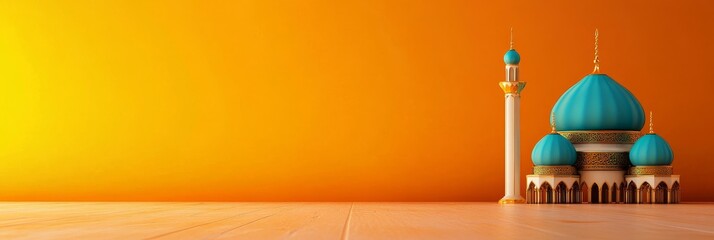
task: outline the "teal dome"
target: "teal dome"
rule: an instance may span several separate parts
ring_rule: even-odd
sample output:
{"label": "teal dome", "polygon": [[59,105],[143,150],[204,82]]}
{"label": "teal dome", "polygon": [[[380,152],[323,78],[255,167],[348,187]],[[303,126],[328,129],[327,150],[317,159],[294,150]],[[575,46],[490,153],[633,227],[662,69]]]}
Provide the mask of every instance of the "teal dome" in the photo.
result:
{"label": "teal dome", "polygon": [[514,64],[519,64],[520,60],[520,56],[516,50],[514,49],[510,49],[512,50],[507,51],[505,55],[504,56],[504,60],[505,64],[511,64],[516,65]]}
{"label": "teal dome", "polygon": [[555,133],[551,133],[543,137],[535,146],[532,152],[532,161],[534,165],[574,165],[576,161],[576,151],[573,145],[565,138],[559,134]]}
{"label": "teal dome", "polygon": [[638,166],[672,165],[673,157],[673,152],[669,144],[663,138],[656,134],[650,133],[637,140],[631,149],[629,155],[630,161],[633,165]]}
{"label": "teal dome", "polygon": [[557,125],[557,130],[561,131],[592,130],[626,130],[637,131],[641,130],[645,122],[645,114],[641,105],[634,95],[624,87],[605,74],[589,74],[565,92],[559,99],[554,106],[551,114],[555,114]]}

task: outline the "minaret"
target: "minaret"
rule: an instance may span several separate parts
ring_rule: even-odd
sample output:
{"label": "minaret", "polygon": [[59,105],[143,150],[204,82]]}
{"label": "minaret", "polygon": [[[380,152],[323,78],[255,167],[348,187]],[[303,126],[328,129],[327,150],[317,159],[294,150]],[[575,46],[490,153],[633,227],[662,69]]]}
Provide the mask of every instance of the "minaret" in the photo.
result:
{"label": "minaret", "polygon": [[519,81],[519,68],[520,56],[513,47],[513,35],[511,27],[510,49],[504,56],[506,75],[506,80],[499,83],[505,94],[505,196],[498,202],[502,204],[525,203],[525,199],[520,194],[520,93],[527,83]]}

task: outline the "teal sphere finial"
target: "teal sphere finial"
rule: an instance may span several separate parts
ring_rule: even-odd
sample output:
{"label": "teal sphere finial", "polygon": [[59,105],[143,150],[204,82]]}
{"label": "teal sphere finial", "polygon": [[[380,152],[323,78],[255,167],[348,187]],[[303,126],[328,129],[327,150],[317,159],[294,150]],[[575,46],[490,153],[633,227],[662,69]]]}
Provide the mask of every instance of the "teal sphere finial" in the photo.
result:
{"label": "teal sphere finial", "polygon": [[507,64],[514,65],[519,64],[520,60],[520,56],[516,50],[514,49],[509,49],[504,56],[504,63]]}

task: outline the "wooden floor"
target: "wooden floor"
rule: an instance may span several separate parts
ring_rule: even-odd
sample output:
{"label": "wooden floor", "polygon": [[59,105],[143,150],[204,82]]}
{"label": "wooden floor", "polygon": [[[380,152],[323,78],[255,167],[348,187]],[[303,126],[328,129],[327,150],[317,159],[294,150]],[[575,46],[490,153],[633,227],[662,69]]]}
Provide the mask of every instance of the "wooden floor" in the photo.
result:
{"label": "wooden floor", "polygon": [[517,205],[501,206],[494,203],[178,203],[111,203],[64,202],[56,203],[34,202],[2,202],[0,206],[0,239],[311,239],[556,239],[714,239],[714,204],[642,205]]}

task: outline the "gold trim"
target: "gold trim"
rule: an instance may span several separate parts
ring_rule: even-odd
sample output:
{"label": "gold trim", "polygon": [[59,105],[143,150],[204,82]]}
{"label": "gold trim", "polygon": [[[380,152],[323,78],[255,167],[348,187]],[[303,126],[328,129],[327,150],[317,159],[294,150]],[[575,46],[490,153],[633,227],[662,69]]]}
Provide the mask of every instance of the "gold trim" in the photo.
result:
{"label": "gold trim", "polygon": [[628,173],[630,175],[664,175],[668,176],[673,174],[673,170],[672,166],[634,166],[629,168]]}
{"label": "gold trim", "polygon": [[595,31],[595,46],[594,51],[595,49],[594,59],[593,64],[594,62],[594,68],[593,73],[600,73],[600,69],[599,48],[599,43],[598,45],[599,39],[599,32],[597,28]]}
{"label": "gold trim", "polygon": [[499,86],[501,87],[505,94],[507,94],[520,95],[520,92],[525,88],[526,84],[526,82],[522,82],[518,81],[514,82],[505,81],[503,82],[499,82]]}
{"label": "gold trim", "polygon": [[634,144],[643,134],[638,131],[559,131],[557,132],[567,139],[573,144],[594,143],[617,144]]}
{"label": "gold trim", "polygon": [[578,152],[577,155],[576,166],[578,170],[623,170],[627,169],[630,165],[629,156],[629,152]]}
{"label": "gold trim", "polygon": [[502,205],[509,204],[521,204],[526,203],[526,200],[522,197],[518,199],[509,199],[503,198],[498,201],[498,203]]}
{"label": "gold trim", "polygon": [[574,166],[566,165],[561,165],[557,166],[534,166],[533,169],[533,174],[536,175],[578,175],[577,172],[576,168]]}
{"label": "gold trim", "polygon": [[649,132],[650,134],[654,133],[653,126],[653,113],[654,112],[650,111],[649,127]]}
{"label": "gold trim", "polygon": [[513,34],[513,29],[511,26],[510,31],[510,49],[512,50],[514,49]]}

